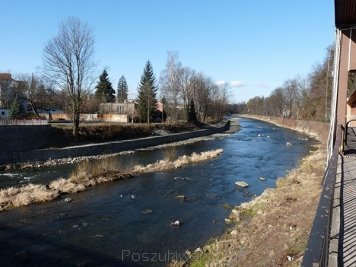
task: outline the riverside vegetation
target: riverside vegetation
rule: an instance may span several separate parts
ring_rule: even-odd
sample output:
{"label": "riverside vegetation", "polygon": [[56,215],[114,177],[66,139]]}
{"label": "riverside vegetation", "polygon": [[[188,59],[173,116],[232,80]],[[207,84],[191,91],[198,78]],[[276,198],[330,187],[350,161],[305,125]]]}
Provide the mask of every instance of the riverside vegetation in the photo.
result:
{"label": "riverside vegetation", "polygon": [[198,249],[192,255],[188,263],[180,262],[173,262],[172,266],[267,266],[300,266],[313,220],[321,189],[321,183],[325,167],[325,156],[328,124],[317,122],[305,122],[288,119],[249,116],[262,120],[308,133],[318,139],[319,143],[315,145],[311,153],[302,160],[297,168],[292,171],[285,177],[277,181],[276,188],[267,190],[260,196],[251,201],[234,208],[226,221],[229,225],[228,229],[224,235],[209,242],[202,249]]}
{"label": "riverside vegetation", "polygon": [[160,160],[155,163],[146,165],[137,165],[132,168],[132,170],[118,170],[111,166],[105,161],[93,164],[92,162],[86,161],[79,165],[77,170],[67,179],[59,178],[53,181],[48,185],[36,184],[38,185],[30,184],[20,187],[11,187],[6,189],[0,190],[0,211],[10,209],[14,207],[26,206],[33,203],[46,202],[56,199],[63,194],[74,193],[85,191],[88,188],[97,184],[117,180],[130,178],[134,175],[127,173],[130,171],[134,174],[136,174],[166,170],[174,168],[179,168],[185,165],[212,159],[220,155],[224,151],[222,149],[218,149],[197,154],[193,153],[189,156],[184,155],[174,160]]}

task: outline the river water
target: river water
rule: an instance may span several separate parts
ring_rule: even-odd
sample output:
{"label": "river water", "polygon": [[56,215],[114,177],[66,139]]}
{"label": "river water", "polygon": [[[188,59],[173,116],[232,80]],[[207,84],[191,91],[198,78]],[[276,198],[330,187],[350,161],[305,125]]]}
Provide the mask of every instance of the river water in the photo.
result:
{"label": "river water", "polygon": [[[314,141],[308,139],[304,135],[263,122],[240,118],[239,122],[241,129],[236,133],[229,135],[217,135],[201,141],[181,146],[156,149],[138,150],[131,154],[117,156],[105,160],[109,166],[119,166],[127,169],[136,164],[147,164],[168,157],[173,159],[181,155],[222,148],[223,154],[212,160],[172,170],[140,175],[132,179],[98,185],[85,192],[65,196],[73,199],[70,203],[64,202],[64,198],[48,203],[34,205],[2,212],[0,218],[0,250],[1,266],[12,265],[77,266],[164,266],[168,260],[186,258],[185,251],[194,249],[206,243],[209,239],[222,234],[227,227],[224,220],[231,211],[231,207],[250,200],[255,195],[259,195],[267,188],[274,187],[277,178],[285,176],[287,172],[297,166],[299,160],[308,154]],[[0,173],[0,187],[17,186],[30,182],[46,184],[51,180],[61,176],[65,177],[75,170],[76,164],[44,168],[39,170],[8,173]],[[240,189],[235,185],[235,181],[246,181],[249,185],[248,189]],[[175,195],[186,195],[186,201],[178,200]],[[170,224],[178,220],[182,223],[178,228]],[[259,177],[264,177],[267,181],[261,181]]]}

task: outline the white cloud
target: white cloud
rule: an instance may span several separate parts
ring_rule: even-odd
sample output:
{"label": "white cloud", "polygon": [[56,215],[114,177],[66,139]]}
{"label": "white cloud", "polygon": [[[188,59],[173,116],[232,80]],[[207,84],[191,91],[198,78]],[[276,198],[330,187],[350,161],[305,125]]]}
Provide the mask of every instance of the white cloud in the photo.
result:
{"label": "white cloud", "polygon": [[216,81],[215,83],[218,87],[222,88],[227,86],[229,83],[223,80],[219,80],[221,81]]}
{"label": "white cloud", "polygon": [[218,87],[222,88],[227,87],[234,88],[238,88],[246,86],[242,81],[238,81],[238,80],[228,82],[223,80],[218,80],[220,81],[216,81],[215,83]]}
{"label": "white cloud", "polygon": [[238,88],[243,87],[246,85],[241,81],[236,80],[234,81],[229,82],[229,86],[232,88]]}

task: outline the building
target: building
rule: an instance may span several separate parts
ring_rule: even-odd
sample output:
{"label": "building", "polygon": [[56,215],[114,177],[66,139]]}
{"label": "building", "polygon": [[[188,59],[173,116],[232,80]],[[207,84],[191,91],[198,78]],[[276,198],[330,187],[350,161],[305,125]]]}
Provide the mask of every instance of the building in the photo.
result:
{"label": "building", "polygon": [[7,73],[0,73],[0,107],[8,107],[10,103],[11,103],[14,96],[13,95],[13,88],[18,86],[17,85],[16,80],[12,79],[11,74]]}
{"label": "building", "polygon": [[346,121],[349,122],[349,126],[354,127],[356,127],[356,92],[355,90],[347,100],[347,108],[346,117]]}
{"label": "building", "polygon": [[123,102],[119,103],[104,103],[100,104],[100,114],[102,121],[120,122],[122,123],[133,122],[137,116],[137,103],[133,102]]}
{"label": "building", "polygon": [[0,108],[9,108],[15,99],[20,103],[25,110],[27,109],[27,98],[25,95],[24,89],[28,87],[27,81],[20,81],[13,79],[10,73],[0,73]]}
{"label": "building", "polygon": [[322,180],[323,186],[310,235],[301,266],[355,266],[356,248],[355,244],[356,236],[355,209],[356,203],[355,184],[356,128],[352,125],[356,111],[356,95],[348,87],[350,79],[356,71],[356,0],[334,0],[335,8],[335,18],[336,34],[333,77],[333,89],[330,119],[330,127],[328,145],[328,154],[325,175]]}
{"label": "building", "polygon": [[353,94],[347,99],[348,80],[349,82],[350,73],[356,72],[356,13],[355,2],[352,0],[335,0],[335,16],[336,36],[334,62],[334,70],[333,99],[331,107],[331,113],[330,120],[331,126],[329,138],[328,155],[330,157],[332,153],[332,149],[336,139],[336,132],[339,125],[346,127],[348,121],[353,119],[356,114],[356,100]]}

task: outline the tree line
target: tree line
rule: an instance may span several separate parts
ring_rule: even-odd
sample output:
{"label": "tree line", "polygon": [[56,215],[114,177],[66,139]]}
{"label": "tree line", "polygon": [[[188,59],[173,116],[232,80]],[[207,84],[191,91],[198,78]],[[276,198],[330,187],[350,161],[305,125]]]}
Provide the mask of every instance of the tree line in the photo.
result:
{"label": "tree line", "polygon": [[[332,98],[334,47],[330,45],[327,50],[323,60],[314,66],[311,72],[304,78],[298,77],[286,80],[281,87],[274,89],[268,97],[258,96],[251,99],[246,103],[239,103],[229,108],[240,113],[246,113],[259,115],[285,117],[299,119],[325,121],[329,121],[330,110]],[[347,98],[356,90],[356,77],[355,73],[350,73],[348,85]]]}
{"label": "tree line", "polygon": [[[92,89],[97,79],[95,75],[94,45],[95,41],[90,27],[75,17],[69,17],[60,24],[58,33],[46,43],[43,52],[43,62],[40,75],[21,75],[17,78],[23,82],[16,89],[18,91],[12,101],[8,101],[4,108],[12,108],[14,116],[20,116],[32,109],[34,116],[40,117],[38,110],[43,109],[57,108],[62,109],[69,114],[73,122],[73,135],[77,137],[79,126],[80,113],[88,113],[99,112],[99,103],[123,102],[128,100],[128,86],[124,75],[120,77],[116,92],[110,81],[108,71],[104,69],[96,83],[94,94]],[[167,119],[171,122],[184,121],[197,121],[220,120],[228,108],[227,93],[227,87],[221,88],[209,77],[188,67],[183,67],[176,53],[169,53],[165,68],[161,74],[157,83],[151,62],[147,61],[137,88],[137,98],[136,98],[139,121],[144,122],[151,122],[157,115],[164,120]],[[20,101],[27,101],[27,111],[21,110]],[[157,111],[158,99],[161,104],[162,114]]]}
{"label": "tree line", "polygon": [[169,52],[165,68],[162,72],[160,78],[160,90],[162,101],[165,105],[165,109],[169,118],[173,121],[185,120],[189,121],[196,120],[203,122],[210,120],[217,121],[221,120],[228,108],[228,92],[226,86],[220,87],[209,77],[188,67],[184,67],[179,60],[177,53]]}

